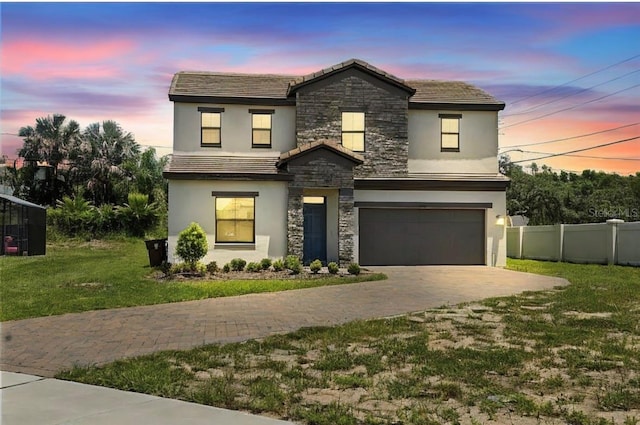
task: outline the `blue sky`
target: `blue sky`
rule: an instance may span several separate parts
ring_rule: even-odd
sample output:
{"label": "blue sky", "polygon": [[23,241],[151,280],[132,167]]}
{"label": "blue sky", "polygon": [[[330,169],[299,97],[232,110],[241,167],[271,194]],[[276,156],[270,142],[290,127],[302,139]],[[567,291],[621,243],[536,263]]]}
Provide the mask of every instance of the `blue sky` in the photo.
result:
{"label": "blue sky", "polygon": [[[179,70],[296,74],[309,73],[355,57],[402,78],[464,80],[476,84],[508,104],[501,117],[500,145],[504,147],[571,137],[616,128],[640,121],[640,59],[640,3],[2,3],[0,7],[2,44],[0,118],[3,154],[13,157],[22,140],[14,135],[22,126],[33,125],[37,117],[60,112],[83,125],[112,118],[135,135],[139,144],[156,146],[160,153],[169,153],[172,140],[172,110],[167,94],[172,75]],[[640,171],[640,154],[640,139],[588,151],[584,155],[620,159],[610,160],[563,156],[541,161],[557,169],[577,171],[587,168],[628,173]],[[532,152],[558,153],[640,136],[639,124],[593,136],[527,148]],[[542,155],[511,151],[513,160],[525,160]],[[537,117],[559,111],[547,117]]]}

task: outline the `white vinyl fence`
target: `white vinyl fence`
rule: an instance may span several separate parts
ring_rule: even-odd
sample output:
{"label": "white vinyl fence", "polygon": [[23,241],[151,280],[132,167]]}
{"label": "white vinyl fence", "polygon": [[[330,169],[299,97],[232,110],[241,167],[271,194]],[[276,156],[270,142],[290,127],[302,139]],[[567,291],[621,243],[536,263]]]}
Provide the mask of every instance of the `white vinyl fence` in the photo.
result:
{"label": "white vinyl fence", "polygon": [[507,256],[511,258],[574,262],[581,263],[615,264],[640,266],[640,222],[632,222],[626,223],[621,220],[614,219],[603,223],[570,225],[524,226],[507,228]]}

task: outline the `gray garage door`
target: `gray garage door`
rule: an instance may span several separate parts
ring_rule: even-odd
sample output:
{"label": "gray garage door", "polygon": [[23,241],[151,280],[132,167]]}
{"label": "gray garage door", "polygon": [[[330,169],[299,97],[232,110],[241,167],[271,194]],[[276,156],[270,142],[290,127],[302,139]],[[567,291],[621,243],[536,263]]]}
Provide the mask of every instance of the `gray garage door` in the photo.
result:
{"label": "gray garage door", "polygon": [[359,257],[361,265],[485,265],[485,211],[472,209],[462,210],[425,209],[359,208]]}

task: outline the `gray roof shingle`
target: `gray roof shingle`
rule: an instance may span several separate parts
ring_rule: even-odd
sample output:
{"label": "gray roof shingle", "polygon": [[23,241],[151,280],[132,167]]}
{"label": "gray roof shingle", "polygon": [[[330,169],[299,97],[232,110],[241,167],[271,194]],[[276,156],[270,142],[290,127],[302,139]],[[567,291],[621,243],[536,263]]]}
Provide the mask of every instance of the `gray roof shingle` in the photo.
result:
{"label": "gray roof shingle", "polygon": [[500,108],[505,104],[479,88],[463,81],[424,80],[403,80],[358,59],[352,59],[314,73],[303,76],[264,74],[246,74],[207,72],[184,71],[176,73],[172,81],[169,93],[170,100],[182,100],[186,97],[201,97],[215,99],[264,99],[295,102],[290,94],[298,87],[318,78],[338,72],[342,69],[353,66],[358,66],[373,73],[395,85],[415,90],[409,101],[412,105],[447,104],[490,105]]}
{"label": "gray roof shingle", "polygon": [[187,178],[196,175],[201,175],[214,176],[221,179],[269,178],[270,179],[288,179],[288,174],[278,169],[276,165],[279,159],[279,155],[261,156],[251,156],[245,155],[241,156],[223,155],[201,155],[173,154],[164,171],[165,176],[169,176],[174,179],[182,177]]}

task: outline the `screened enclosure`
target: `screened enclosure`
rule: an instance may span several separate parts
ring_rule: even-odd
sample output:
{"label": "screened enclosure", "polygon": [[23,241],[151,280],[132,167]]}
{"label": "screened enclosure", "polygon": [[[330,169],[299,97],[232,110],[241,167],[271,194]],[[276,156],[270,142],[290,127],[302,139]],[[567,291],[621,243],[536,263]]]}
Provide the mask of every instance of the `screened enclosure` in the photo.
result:
{"label": "screened enclosure", "polygon": [[46,247],[46,208],[15,197],[10,195],[0,194],[0,223],[2,227],[2,243],[0,246],[0,255],[45,255]]}

